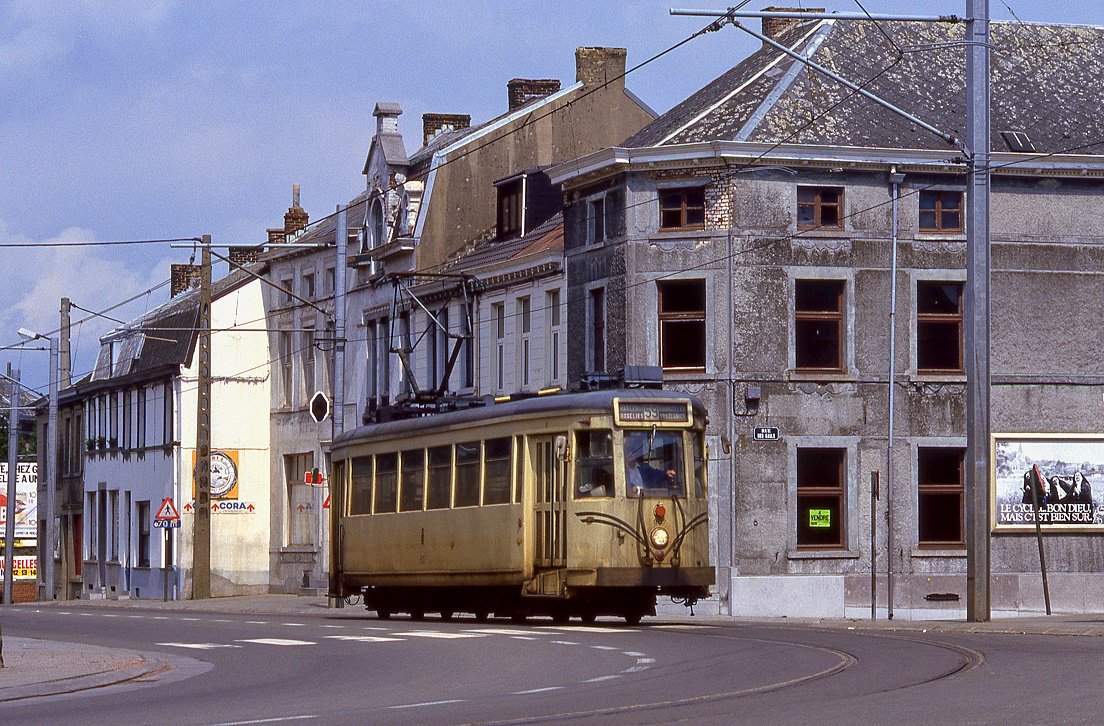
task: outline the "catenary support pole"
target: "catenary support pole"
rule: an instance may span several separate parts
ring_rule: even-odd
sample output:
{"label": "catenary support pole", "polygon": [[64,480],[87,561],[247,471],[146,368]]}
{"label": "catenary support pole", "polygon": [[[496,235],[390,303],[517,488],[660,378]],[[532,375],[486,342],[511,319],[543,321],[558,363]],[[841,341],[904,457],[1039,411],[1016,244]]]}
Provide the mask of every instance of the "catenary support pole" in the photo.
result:
{"label": "catenary support pole", "polygon": [[895,440],[895,389],[896,365],[895,331],[897,304],[897,288],[899,216],[900,185],[905,178],[893,166],[890,176],[892,192],[891,265],[890,283],[891,289],[889,327],[888,419],[886,486],[887,500],[886,512],[887,570],[887,619],[892,620],[894,616],[894,589],[893,566],[894,562],[893,521],[894,444]]}
{"label": "catenary support pole", "polygon": [[9,404],[7,413],[8,431],[8,448],[7,467],[4,546],[3,602],[11,605],[13,601],[14,529],[18,456],[18,428],[21,394],[19,369],[14,369],[7,363],[7,375],[9,392]]}
{"label": "catenary support pole", "polygon": [[45,468],[46,491],[44,535],[47,541],[38,548],[44,562],[39,563],[43,573],[43,581],[45,588],[42,598],[49,602],[55,599],[55,570],[54,545],[57,537],[55,516],[56,510],[56,493],[58,481],[58,363],[59,357],[57,337],[49,337],[49,367],[47,437],[46,447]]}
{"label": "catenary support pole", "polygon": [[990,165],[989,0],[967,0],[966,46],[968,186],[966,223],[967,233],[967,259],[965,355],[965,369],[967,380],[966,540],[967,548],[967,621],[984,622],[991,618],[990,585],[990,528],[989,485],[991,451],[990,418],[990,249],[989,241]]}
{"label": "catenary support pole", "polygon": [[[347,212],[345,207],[339,206],[336,222],[335,239],[335,275],[334,326],[335,350],[333,384],[333,440],[344,431],[345,400],[344,390],[345,378],[346,318],[345,313],[347,278],[347,268],[346,259],[348,242]],[[337,591],[335,577],[336,554],[339,543],[336,539],[337,533],[330,525],[330,534],[329,591],[331,595]],[[335,479],[331,463],[331,469],[328,473],[331,493],[343,484]],[[344,599],[339,596],[331,599],[334,608],[344,608]],[[337,499],[333,498],[331,502],[331,517],[329,522],[324,522],[324,527],[333,521],[332,513],[339,511],[335,507]]]}
{"label": "catenary support pole", "polygon": [[211,538],[210,482],[211,396],[211,344],[212,266],[209,235],[203,235],[201,246],[201,274],[199,312],[196,325],[198,330],[197,361],[197,420],[195,478],[195,511],[193,523],[192,591],[192,600],[210,598]]}

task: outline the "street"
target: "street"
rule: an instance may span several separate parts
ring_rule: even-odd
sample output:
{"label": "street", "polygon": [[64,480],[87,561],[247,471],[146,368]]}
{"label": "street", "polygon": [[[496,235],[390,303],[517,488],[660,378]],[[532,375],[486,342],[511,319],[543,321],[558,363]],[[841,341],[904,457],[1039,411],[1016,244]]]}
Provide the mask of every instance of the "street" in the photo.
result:
{"label": "street", "polygon": [[235,724],[285,721],[375,723],[511,723],[583,721],[606,723],[793,723],[814,720],[819,723],[889,722],[908,723],[1097,722],[1103,701],[1096,680],[1067,675],[1091,672],[1104,653],[1104,639],[1096,637],[873,631],[835,627],[761,625],[655,618],[633,628],[612,620],[590,627],[534,619],[524,626],[509,622],[377,620],[359,607],[275,616],[74,605],[54,608],[17,607],[4,612],[4,636],[89,644],[155,653],[171,659],[172,669],[131,683],[64,696],[0,704],[0,718],[6,723],[124,723]]}

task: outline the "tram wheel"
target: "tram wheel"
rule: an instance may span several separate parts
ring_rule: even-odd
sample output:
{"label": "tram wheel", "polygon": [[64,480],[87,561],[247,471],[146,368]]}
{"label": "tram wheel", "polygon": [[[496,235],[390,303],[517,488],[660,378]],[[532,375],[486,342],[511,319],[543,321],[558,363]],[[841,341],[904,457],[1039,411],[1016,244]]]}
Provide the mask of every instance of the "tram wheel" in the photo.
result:
{"label": "tram wheel", "polygon": [[568,623],[570,619],[570,614],[563,612],[565,613],[556,613],[552,616],[553,622],[559,624],[563,624]]}
{"label": "tram wheel", "polygon": [[581,616],[582,622],[586,624],[593,624],[596,619],[596,613],[592,612],[584,612]]}
{"label": "tram wheel", "polygon": [[511,614],[511,620],[513,623],[522,624],[527,621],[527,614],[520,612],[516,612]]}
{"label": "tram wheel", "polygon": [[488,621],[489,617],[488,611],[483,610],[479,610],[474,613],[475,618],[477,622],[483,623]]}
{"label": "tram wheel", "polygon": [[387,620],[391,617],[391,613],[387,610],[377,609],[376,612],[376,619],[381,620]]}
{"label": "tram wheel", "polygon": [[423,611],[412,611],[410,614],[412,620],[417,621],[423,621],[425,616]]}
{"label": "tram wheel", "polygon": [[632,612],[630,613],[625,613],[623,616],[627,624],[632,625],[637,625],[641,622],[642,614],[638,612]]}
{"label": "tram wheel", "polygon": [[454,616],[453,611],[446,611],[442,610],[440,614],[442,621],[452,621]]}

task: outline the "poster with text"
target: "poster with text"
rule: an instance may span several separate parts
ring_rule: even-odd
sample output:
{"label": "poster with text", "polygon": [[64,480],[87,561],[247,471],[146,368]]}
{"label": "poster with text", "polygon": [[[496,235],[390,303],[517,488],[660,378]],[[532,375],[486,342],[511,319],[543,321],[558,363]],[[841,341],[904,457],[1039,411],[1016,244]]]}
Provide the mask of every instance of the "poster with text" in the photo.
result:
{"label": "poster with text", "polygon": [[1034,531],[1037,518],[1042,531],[1104,531],[1104,437],[1084,435],[1032,434],[998,434],[993,437],[993,472],[991,486],[994,531]]}

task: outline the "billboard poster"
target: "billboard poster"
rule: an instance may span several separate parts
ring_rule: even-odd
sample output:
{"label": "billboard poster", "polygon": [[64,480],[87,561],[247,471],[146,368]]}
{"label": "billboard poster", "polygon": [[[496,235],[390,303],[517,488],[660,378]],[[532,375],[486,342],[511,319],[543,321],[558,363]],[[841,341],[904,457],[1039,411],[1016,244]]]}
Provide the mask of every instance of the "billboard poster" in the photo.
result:
{"label": "billboard poster", "polygon": [[[35,539],[37,535],[37,463],[18,463],[16,469],[15,533],[15,537],[21,539]],[[6,525],[7,501],[7,463],[3,461],[0,465],[0,538]]]}
{"label": "billboard poster", "polygon": [[[998,434],[993,436],[991,494],[994,531],[1034,531],[1037,516],[1042,531],[1104,531],[1104,436],[1052,434]],[[1036,516],[1035,499],[1039,503]]]}
{"label": "billboard poster", "polygon": [[[18,581],[37,580],[37,557],[32,555],[28,556],[17,555],[13,557],[13,580]],[[5,563],[4,558],[0,557],[0,578],[3,577]]]}
{"label": "billboard poster", "polygon": [[[239,497],[238,491],[239,475],[239,452],[235,450],[216,450],[212,449],[210,457],[210,499],[215,500],[224,499],[236,501]],[[195,473],[197,454],[193,449],[192,454],[192,499],[195,499]]]}

